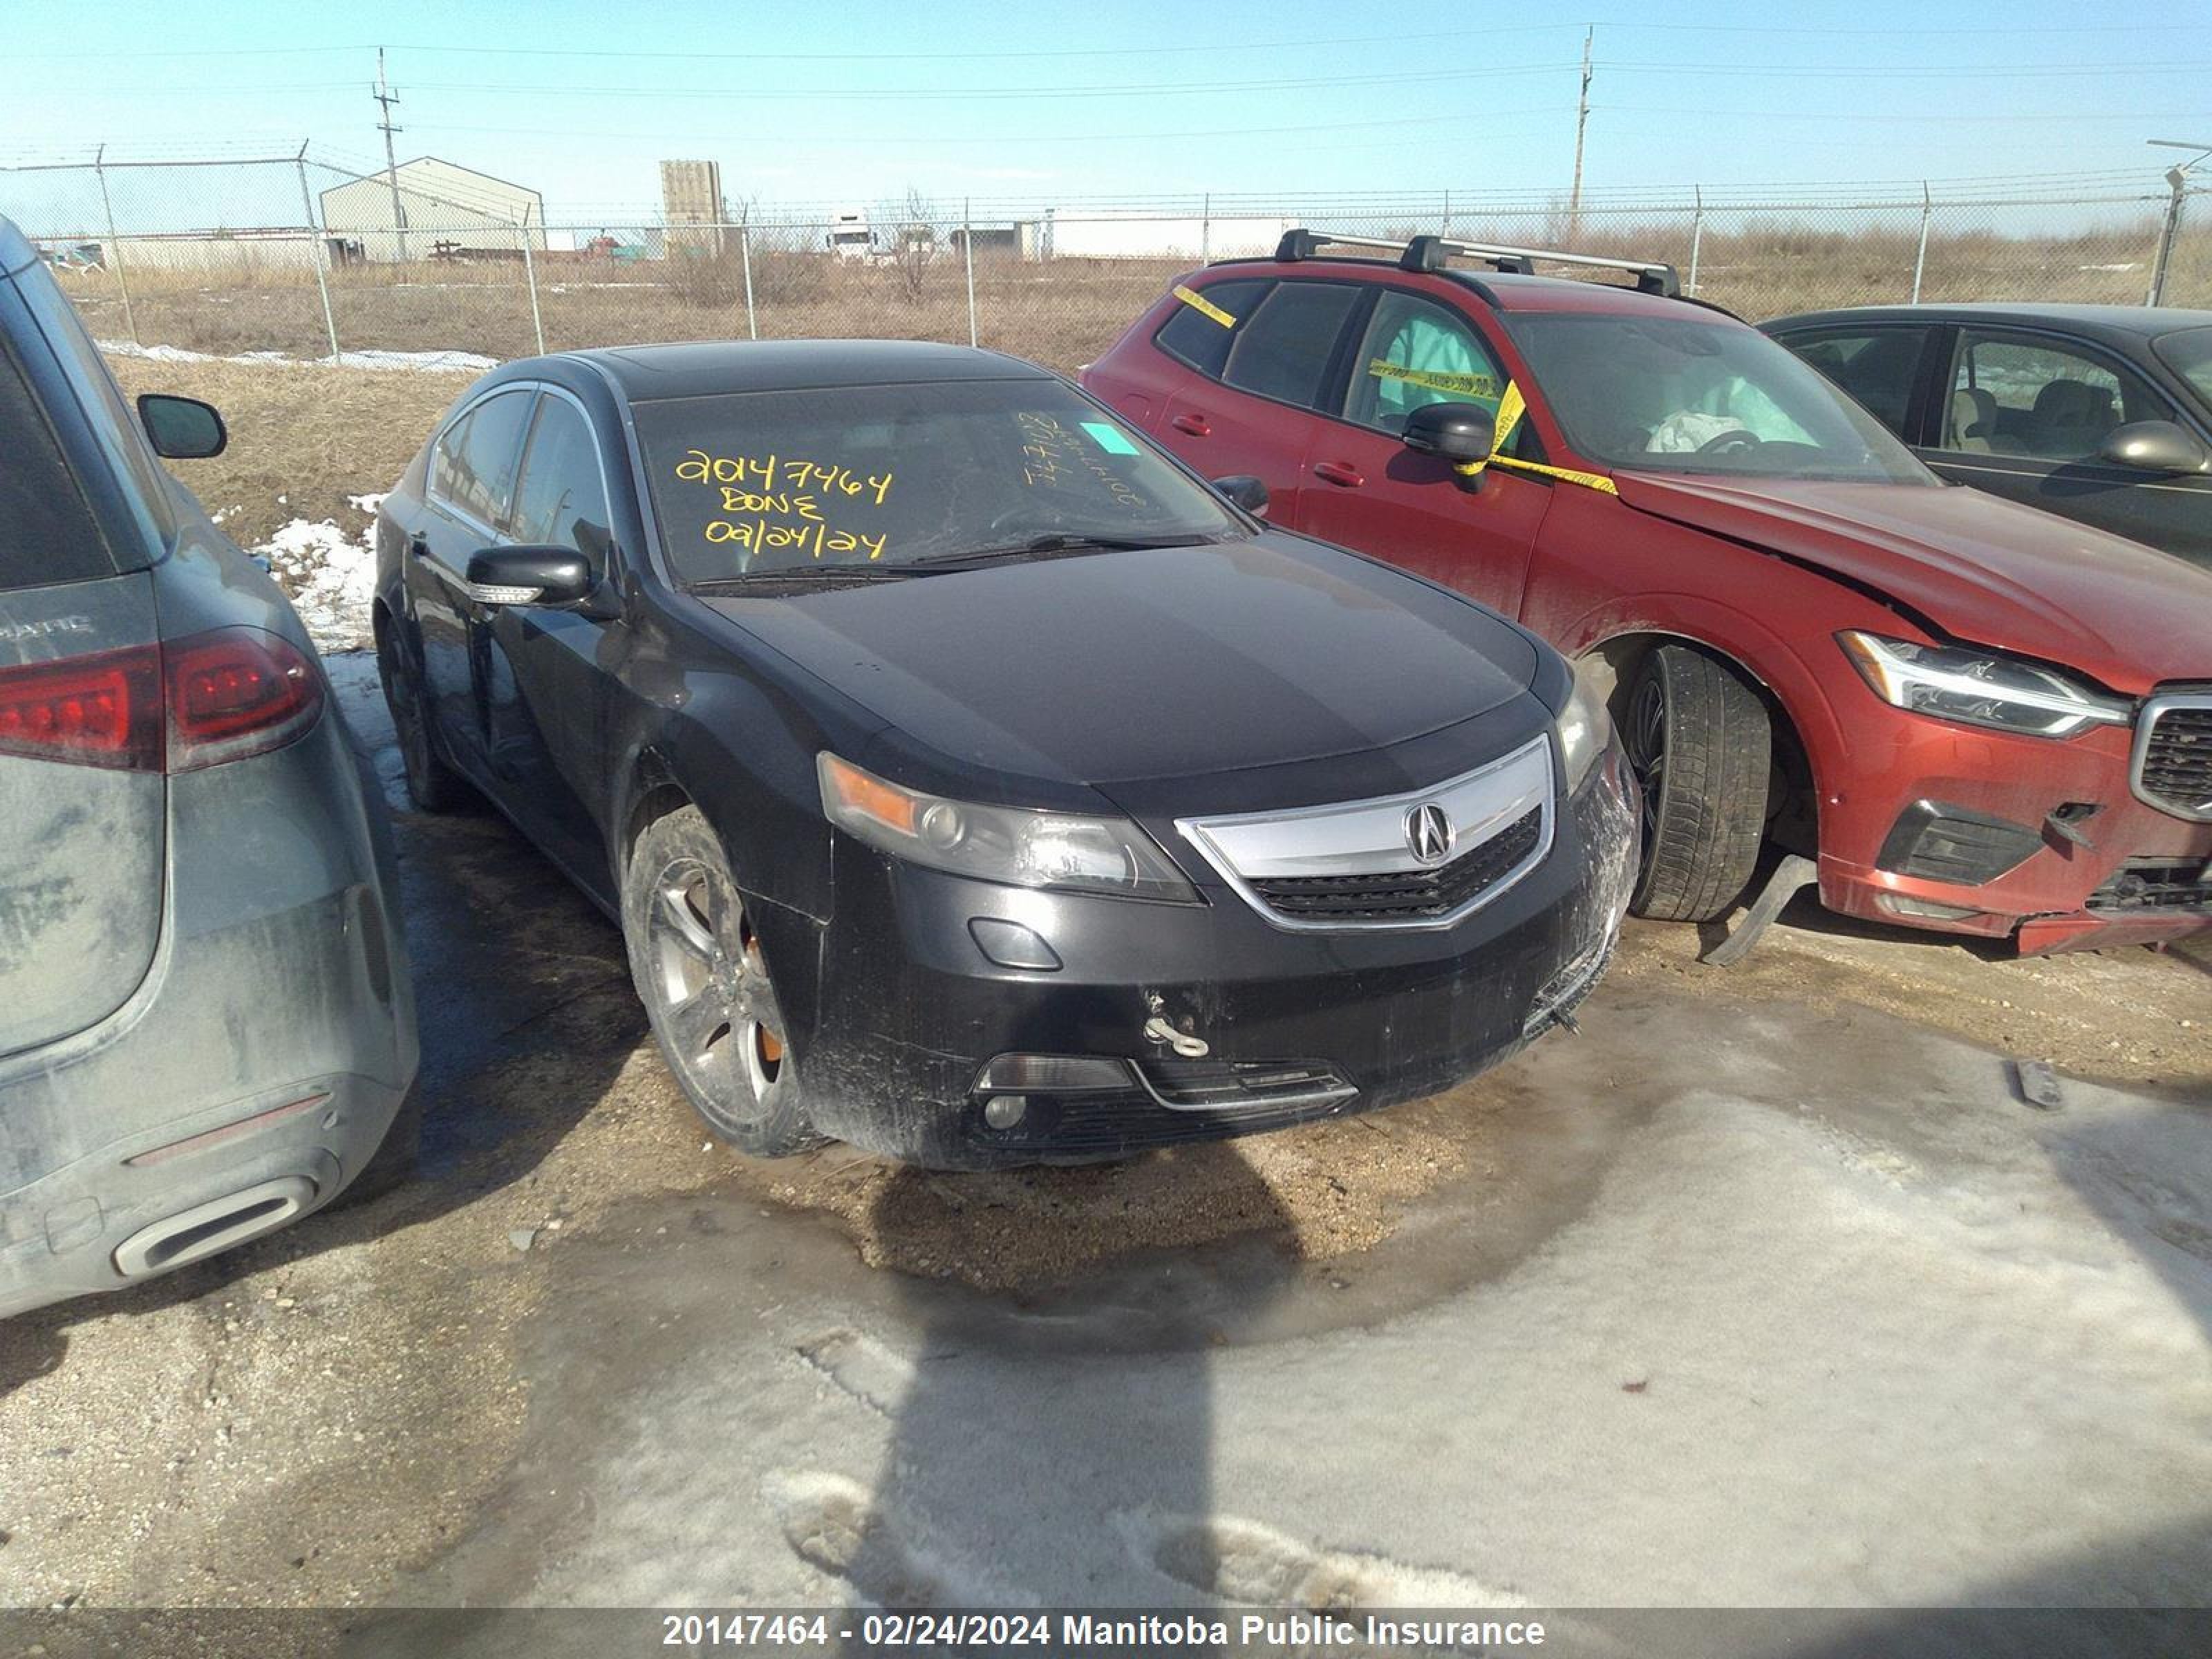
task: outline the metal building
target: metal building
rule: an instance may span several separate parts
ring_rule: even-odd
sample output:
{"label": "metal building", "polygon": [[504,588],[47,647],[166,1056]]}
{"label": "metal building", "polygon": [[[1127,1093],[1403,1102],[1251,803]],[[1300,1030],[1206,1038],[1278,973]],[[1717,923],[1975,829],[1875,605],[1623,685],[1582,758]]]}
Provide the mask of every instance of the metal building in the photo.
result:
{"label": "metal building", "polygon": [[538,191],[436,158],[426,155],[321,191],[320,207],[325,234],[359,246],[363,257],[374,261],[458,257],[521,257],[526,236],[533,252],[546,249],[543,198]]}

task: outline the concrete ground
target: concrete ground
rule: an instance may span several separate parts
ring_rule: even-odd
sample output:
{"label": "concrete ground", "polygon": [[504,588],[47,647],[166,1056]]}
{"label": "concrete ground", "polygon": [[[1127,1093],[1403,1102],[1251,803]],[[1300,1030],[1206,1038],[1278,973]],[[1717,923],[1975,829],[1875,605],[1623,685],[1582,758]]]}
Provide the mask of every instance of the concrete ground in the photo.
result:
{"label": "concrete ground", "polygon": [[[2204,1602],[2212,1583],[2212,952],[2143,951],[2025,962],[1796,912],[1737,970],[1699,968],[1690,929],[1636,925],[1582,1025],[1449,1095],[1366,1117],[1099,1169],[945,1177],[836,1149],[761,1165],[709,1143],[647,1041],[614,929],[489,811],[399,820],[424,1030],[428,1157],[418,1181],[125,1296],[70,1304],[0,1325],[0,1605],[325,1607],[324,1623],[284,1621],[265,1650],[322,1650],[344,1627],[375,1651],[374,1606],[998,1602],[1865,1606]],[[337,659],[341,696],[397,773],[365,663]],[[2057,1110],[2024,1103],[2007,1060],[2048,1058],[2063,1077]]]}

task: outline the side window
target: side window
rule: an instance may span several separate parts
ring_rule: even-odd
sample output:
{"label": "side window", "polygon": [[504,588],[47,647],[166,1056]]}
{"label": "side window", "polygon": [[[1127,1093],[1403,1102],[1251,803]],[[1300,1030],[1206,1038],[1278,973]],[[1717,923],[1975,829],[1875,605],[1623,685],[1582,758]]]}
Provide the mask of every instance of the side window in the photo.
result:
{"label": "side window", "polygon": [[596,572],[605,573],[611,521],[603,485],[596,438],[586,417],[567,400],[550,394],[541,398],[517,488],[510,533],[516,542],[540,545],[572,547],[586,556]]}
{"label": "side window", "polygon": [[13,356],[0,346],[0,592],[114,574],[115,568],[98,523],[88,508],[44,414]]}
{"label": "side window", "polygon": [[1941,444],[1945,450],[2068,461],[2092,459],[2110,431],[2128,422],[2172,416],[2171,407],[2132,373],[2087,351],[2041,339],[1961,330]]}
{"label": "side window", "polygon": [[175,526],[167,478],[148,445],[135,408],[127,402],[77,313],[50,274],[41,266],[17,278],[18,291],[75,385],[89,398],[82,410],[126,494],[136,498],[133,508],[154,547],[165,548]]}
{"label": "side window", "polygon": [[1814,336],[1796,335],[1784,343],[1794,352],[1856,400],[1899,437],[1911,439],[1907,426],[1914,385],[1926,338],[1924,330],[1881,326],[1852,332],[1826,332]]}
{"label": "side window", "polygon": [[458,460],[466,442],[467,434],[476,415],[473,410],[453,424],[437,441],[432,462],[431,489],[434,494],[447,500],[456,500],[461,476]]}
{"label": "side window", "polygon": [[510,497],[523,428],[536,395],[533,391],[520,388],[494,396],[480,404],[441,440],[434,474],[434,491],[487,527],[498,527]]}
{"label": "side window", "polygon": [[1475,403],[1495,416],[1507,377],[1468,323],[1439,304],[1413,295],[1388,290],[1380,296],[1356,356],[1345,410],[1346,419],[1395,434],[1403,431],[1408,416],[1416,409],[1442,402]]}
{"label": "side window", "polygon": [[1284,280],[1262,300],[1249,322],[1237,330],[1223,375],[1227,384],[1257,395],[1316,409],[1322,400],[1324,378],[1339,336],[1362,290],[1354,285]]}
{"label": "side window", "polygon": [[[1245,321],[1270,283],[1263,279],[1214,283],[1205,288],[1201,294],[1212,312],[1181,301],[1173,315],[1154,333],[1154,343],[1170,356],[1210,378],[1219,379],[1225,365],[1237,327]],[[1212,313],[1218,312],[1231,319],[1225,324]]]}

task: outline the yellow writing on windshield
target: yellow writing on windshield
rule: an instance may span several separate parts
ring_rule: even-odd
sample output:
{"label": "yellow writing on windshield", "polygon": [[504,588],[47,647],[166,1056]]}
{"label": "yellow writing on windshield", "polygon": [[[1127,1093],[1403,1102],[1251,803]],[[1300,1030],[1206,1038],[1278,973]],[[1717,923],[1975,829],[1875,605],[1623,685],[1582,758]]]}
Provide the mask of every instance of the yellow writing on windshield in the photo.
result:
{"label": "yellow writing on windshield", "polygon": [[719,515],[708,518],[702,532],[706,542],[743,548],[753,559],[766,552],[787,551],[820,560],[831,556],[862,554],[870,561],[882,557],[889,538],[830,523],[828,512],[881,507],[895,480],[893,472],[869,473],[842,465],[774,454],[720,456],[694,447],[674,467],[678,480],[713,490]]}
{"label": "yellow writing on windshield", "polygon": [[890,471],[879,475],[862,474],[842,465],[827,465],[801,458],[781,460],[777,455],[720,457],[693,448],[676,467],[677,478],[684,482],[741,486],[750,483],[759,489],[772,490],[780,483],[787,490],[810,489],[854,498],[866,493],[877,505],[882,505],[895,477]]}
{"label": "yellow writing on windshield", "polygon": [[708,543],[734,544],[755,552],[784,550],[799,550],[817,560],[827,555],[864,551],[871,561],[880,557],[888,541],[885,535],[872,536],[834,529],[823,521],[796,525],[774,525],[763,517],[748,521],[708,520],[703,536]]}

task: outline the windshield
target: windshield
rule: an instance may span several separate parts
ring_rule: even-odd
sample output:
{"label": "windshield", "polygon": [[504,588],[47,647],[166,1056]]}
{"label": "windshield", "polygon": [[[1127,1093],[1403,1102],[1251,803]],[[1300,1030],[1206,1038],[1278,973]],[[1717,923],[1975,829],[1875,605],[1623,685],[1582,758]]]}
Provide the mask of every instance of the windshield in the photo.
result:
{"label": "windshield", "polygon": [[2186,381],[2201,406],[2212,411],[2212,325],[2172,332],[2157,337],[2153,343],[2154,351]]}
{"label": "windshield", "polygon": [[1628,469],[1734,476],[1935,484],[1937,481],[1891,434],[1784,348],[1750,328],[1700,317],[1517,313],[1502,319],[1573,445],[1592,459]]}
{"label": "windshield", "polygon": [[1170,544],[1243,535],[1240,522],[1207,491],[1096,405],[1055,380],[1026,379],[738,393],[641,403],[635,415],[662,538],[678,582],[689,585],[769,573],[843,568],[896,568],[1046,541]]}

